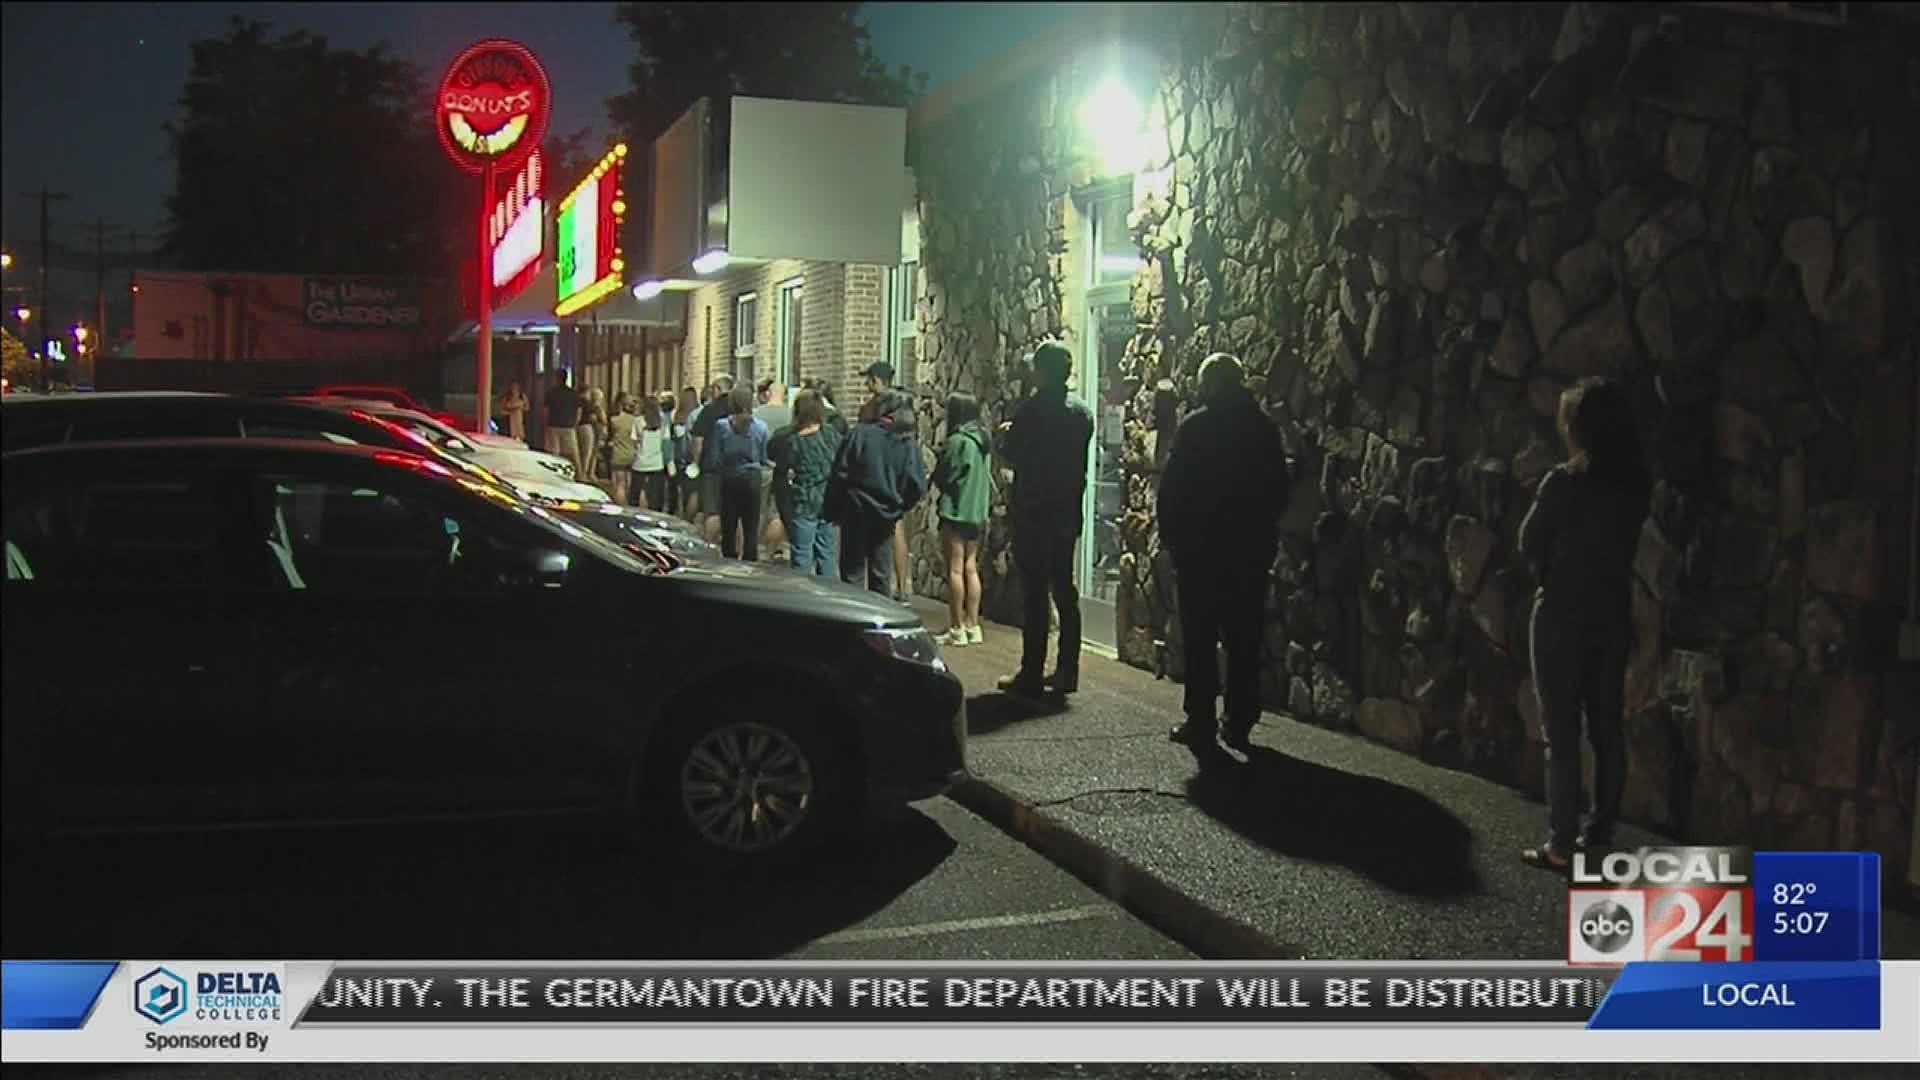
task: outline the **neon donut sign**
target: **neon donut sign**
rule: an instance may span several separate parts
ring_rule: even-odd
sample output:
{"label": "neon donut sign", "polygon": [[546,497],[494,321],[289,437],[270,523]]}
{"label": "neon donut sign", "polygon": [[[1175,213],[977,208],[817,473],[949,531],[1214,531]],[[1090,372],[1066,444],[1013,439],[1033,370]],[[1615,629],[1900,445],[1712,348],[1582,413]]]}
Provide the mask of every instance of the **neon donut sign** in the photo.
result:
{"label": "neon donut sign", "polygon": [[442,146],[455,163],[472,173],[489,167],[514,168],[543,141],[550,111],[551,93],[546,73],[529,49],[512,41],[488,40],[469,47],[451,65],[441,81],[435,101],[435,125]]}

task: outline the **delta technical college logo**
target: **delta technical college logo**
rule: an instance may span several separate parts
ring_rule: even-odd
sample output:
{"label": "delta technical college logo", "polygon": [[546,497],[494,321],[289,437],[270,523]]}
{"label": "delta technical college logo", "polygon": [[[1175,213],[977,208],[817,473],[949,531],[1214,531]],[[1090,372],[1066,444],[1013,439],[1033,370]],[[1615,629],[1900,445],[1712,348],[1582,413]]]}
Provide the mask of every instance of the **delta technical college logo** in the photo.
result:
{"label": "delta technical college logo", "polygon": [[134,1011],[156,1024],[165,1025],[187,1013],[189,989],[186,980],[165,967],[156,967],[137,979],[134,984]]}
{"label": "delta technical college logo", "polygon": [[500,40],[478,42],[460,54],[442,79],[435,105],[435,124],[441,143],[455,163],[476,173],[488,167],[514,168],[542,143],[552,101],[547,75],[531,51],[518,43]]}

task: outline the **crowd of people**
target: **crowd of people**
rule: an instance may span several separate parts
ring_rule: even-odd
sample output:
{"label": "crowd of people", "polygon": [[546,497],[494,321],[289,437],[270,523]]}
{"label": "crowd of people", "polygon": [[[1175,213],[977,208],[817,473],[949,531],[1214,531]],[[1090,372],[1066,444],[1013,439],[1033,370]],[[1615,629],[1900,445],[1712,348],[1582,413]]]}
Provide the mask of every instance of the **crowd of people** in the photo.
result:
{"label": "crowd of people", "polygon": [[[841,413],[825,380],[808,380],[789,405],[784,387],[770,380],[750,389],[723,375],[706,389],[650,397],[620,394],[609,418],[599,389],[576,394],[562,372],[546,395],[547,445],[590,477],[603,446],[615,500],[685,516],[717,538],[726,557],[757,561],[763,547],[778,550],[796,572],[841,580],[904,601],[909,588],[905,518],[933,492],[950,609],[941,644],[954,647],[983,643],[981,548],[990,513],[996,459],[1012,470],[1006,518],[1024,602],[1019,668],[997,681],[1001,692],[1026,699],[1078,690],[1082,626],[1073,559],[1082,531],[1093,416],[1070,390],[1071,357],[1065,346],[1048,342],[1032,356],[1026,396],[991,433],[976,398],[957,391],[945,401],[945,436],[930,476],[925,469],[914,396],[894,388],[892,367],[876,362],[864,372],[867,397],[851,421]],[[1563,392],[1557,421],[1569,457],[1542,480],[1516,541],[1540,584],[1531,616],[1530,655],[1548,759],[1549,838],[1520,854],[1531,865],[1564,870],[1575,847],[1611,843],[1628,767],[1623,728],[1625,671],[1631,646],[1630,569],[1652,492],[1630,403],[1618,383],[1589,377]],[[1204,759],[1224,745],[1245,748],[1260,714],[1267,603],[1291,481],[1280,433],[1250,391],[1238,359],[1215,353],[1198,369],[1199,407],[1179,422],[1159,476],[1156,513],[1160,539],[1173,567],[1185,664],[1184,719],[1169,735]],[[1594,789],[1582,822],[1580,741],[1594,747]],[[524,438],[524,396],[509,390],[511,431]],[[1059,628],[1052,671],[1045,662],[1054,621]]]}

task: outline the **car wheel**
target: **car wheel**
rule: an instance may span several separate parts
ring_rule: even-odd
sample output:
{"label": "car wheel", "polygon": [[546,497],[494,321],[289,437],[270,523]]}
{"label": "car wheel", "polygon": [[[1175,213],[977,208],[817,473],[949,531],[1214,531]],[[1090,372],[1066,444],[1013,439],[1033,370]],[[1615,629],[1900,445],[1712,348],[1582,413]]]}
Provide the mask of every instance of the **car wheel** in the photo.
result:
{"label": "car wheel", "polygon": [[769,716],[755,715],[714,717],[683,726],[670,733],[650,758],[643,804],[653,808],[652,818],[673,848],[696,862],[718,868],[742,870],[783,866],[841,833],[849,818],[854,787],[847,755],[821,724],[804,714]]}

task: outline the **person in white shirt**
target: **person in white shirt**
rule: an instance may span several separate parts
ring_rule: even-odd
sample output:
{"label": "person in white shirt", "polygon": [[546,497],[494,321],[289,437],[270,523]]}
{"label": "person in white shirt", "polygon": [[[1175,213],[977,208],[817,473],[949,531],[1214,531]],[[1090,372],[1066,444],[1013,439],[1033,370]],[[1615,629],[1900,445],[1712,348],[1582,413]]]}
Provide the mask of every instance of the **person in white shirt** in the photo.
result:
{"label": "person in white shirt", "polygon": [[669,461],[671,434],[665,422],[658,398],[648,397],[642,400],[642,409],[636,429],[636,453],[630,469],[636,475],[634,484],[642,509],[667,510],[668,492],[667,466]]}

